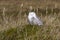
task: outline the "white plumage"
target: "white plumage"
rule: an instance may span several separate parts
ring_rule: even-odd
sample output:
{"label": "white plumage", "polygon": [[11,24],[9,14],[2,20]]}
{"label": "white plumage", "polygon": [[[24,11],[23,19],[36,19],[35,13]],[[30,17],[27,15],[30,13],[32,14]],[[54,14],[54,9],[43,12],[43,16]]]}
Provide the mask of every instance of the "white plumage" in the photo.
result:
{"label": "white plumage", "polygon": [[38,26],[43,25],[43,22],[39,19],[35,13],[36,12],[29,12],[28,17],[29,23],[32,25],[40,25]]}

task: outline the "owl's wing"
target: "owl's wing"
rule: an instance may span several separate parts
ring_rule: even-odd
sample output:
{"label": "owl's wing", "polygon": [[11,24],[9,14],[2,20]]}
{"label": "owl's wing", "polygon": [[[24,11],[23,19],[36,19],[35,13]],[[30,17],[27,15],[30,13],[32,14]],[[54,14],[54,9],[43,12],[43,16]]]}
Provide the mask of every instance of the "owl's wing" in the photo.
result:
{"label": "owl's wing", "polygon": [[37,17],[35,19],[35,20],[38,26],[39,25],[43,25],[43,22],[41,21],[42,20]]}

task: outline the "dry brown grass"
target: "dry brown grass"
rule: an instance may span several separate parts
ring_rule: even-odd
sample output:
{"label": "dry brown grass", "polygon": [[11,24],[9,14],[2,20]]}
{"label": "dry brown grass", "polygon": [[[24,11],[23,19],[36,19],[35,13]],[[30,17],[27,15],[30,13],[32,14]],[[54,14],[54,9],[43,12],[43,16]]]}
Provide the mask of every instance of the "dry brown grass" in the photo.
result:
{"label": "dry brown grass", "polygon": [[[60,9],[59,5],[60,7],[59,2],[54,1],[50,2],[52,1],[47,1],[47,4],[46,1],[42,2],[44,1],[37,2],[39,1],[33,1],[35,2],[31,1],[26,2],[28,1],[14,1],[16,0],[12,1],[13,0],[9,1],[0,1],[1,2],[0,5],[0,40],[60,40]],[[32,6],[33,8],[33,12],[34,10],[39,17],[40,17],[44,24],[41,26],[32,25],[28,24],[27,16],[29,11],[30,11],[29,7]],[[36,5],[37,4],[39,5]]]}

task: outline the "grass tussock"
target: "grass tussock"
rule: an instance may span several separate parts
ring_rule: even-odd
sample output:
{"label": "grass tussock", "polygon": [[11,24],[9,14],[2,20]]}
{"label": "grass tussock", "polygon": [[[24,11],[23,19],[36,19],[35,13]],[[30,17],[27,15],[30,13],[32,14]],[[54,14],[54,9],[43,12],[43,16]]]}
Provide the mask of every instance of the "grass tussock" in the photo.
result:
{"label": "grass tussock", "polygon": [[36,26],[28,25],[24,25],[26,26],[21,26],[25,28],[21,29],[19,25],[19,27],[11,28],[7,29],[9,30],[0,31],[0,39],[3,40],[49,40],[47,39],[52,40],[59,40],[60,38],[58,38],[59,36],[59,32],[60,28],[59,30],[60,27],[59,26],[53,27],[51,25],[47,26]]}

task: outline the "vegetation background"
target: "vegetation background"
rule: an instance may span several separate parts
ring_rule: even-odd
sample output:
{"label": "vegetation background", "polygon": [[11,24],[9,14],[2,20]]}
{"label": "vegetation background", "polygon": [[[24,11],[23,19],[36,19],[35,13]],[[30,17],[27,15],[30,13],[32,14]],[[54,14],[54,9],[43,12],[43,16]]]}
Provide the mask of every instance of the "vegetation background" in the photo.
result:
{"label": "vegetation background", "polygon": [[[0,40],[60,40],[60,0],[0,0]],[[27,20],[28,13],[30,10],[31,7],[33,12],[34,10],[39,17],[40,19],[41,17],[41,21],[42,20],[44,24],[42,26],[30,25],[28,22],[28,18]]]}

